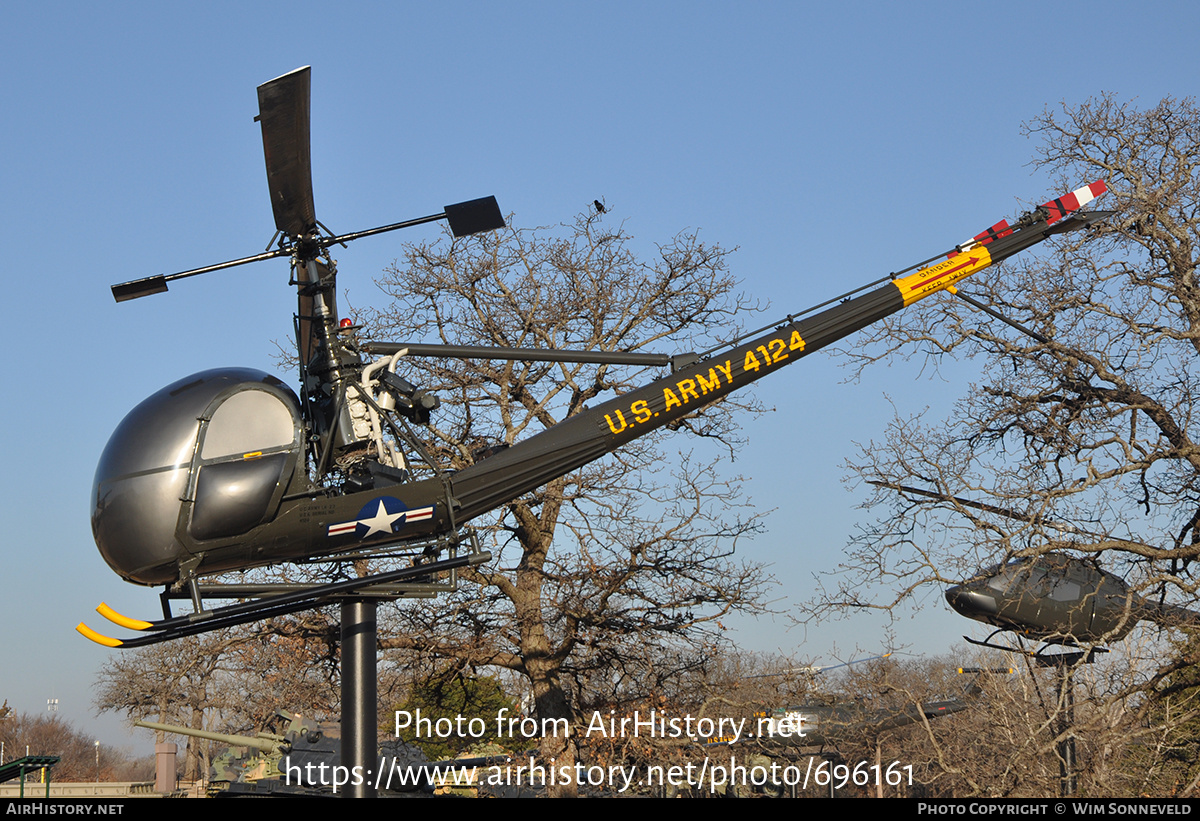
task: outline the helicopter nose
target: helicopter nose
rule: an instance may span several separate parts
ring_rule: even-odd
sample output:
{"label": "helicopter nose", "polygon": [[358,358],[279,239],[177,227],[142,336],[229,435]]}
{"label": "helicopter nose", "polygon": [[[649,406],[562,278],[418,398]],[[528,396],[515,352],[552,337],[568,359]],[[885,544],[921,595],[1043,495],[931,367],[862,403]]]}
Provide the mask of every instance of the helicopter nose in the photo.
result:
{"label": "helicopter nose", "polygon": [[960,614],[969,618],[980,620],[986,620],[998,614],[998,605],[994,597],[965,585],[951,587],[945,593],[946,600],[953,609]]}

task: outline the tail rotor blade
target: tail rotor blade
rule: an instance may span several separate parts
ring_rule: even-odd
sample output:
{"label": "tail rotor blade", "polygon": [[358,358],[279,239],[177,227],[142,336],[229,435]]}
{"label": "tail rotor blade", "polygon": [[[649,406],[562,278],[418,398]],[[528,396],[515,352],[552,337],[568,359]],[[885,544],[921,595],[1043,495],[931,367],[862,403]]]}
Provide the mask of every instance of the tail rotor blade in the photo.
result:
{"label": "tail rotor blade", "polygon": [[1052,224],[1063,217],[1087,204],[1107,191],[1107,186],[1104,180],[1099,180],[1048,202],[1044,203],[1042,207],[1048,210],[1047,224]]}
{"label": "tail rotor blade", "polygon": [[[1107,186],[1104,180],[1099,180],[1041,205],[1045,213],[1046,224],[1051,225],[1086,205],[1107,191]],[[1012,234],[1013,230],[1007,220],[1002,220],[963,243],[960,248],[978,245],[984,245]],[[955,250],[946,256],[951,259],[959,253]]]}

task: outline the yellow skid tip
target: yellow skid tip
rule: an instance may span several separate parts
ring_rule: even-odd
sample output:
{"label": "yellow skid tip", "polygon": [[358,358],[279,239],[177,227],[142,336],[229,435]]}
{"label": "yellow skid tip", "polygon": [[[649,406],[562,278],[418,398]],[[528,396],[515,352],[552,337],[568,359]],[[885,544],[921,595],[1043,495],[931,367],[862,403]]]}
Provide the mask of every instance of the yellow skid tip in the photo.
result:
{"label": "yellow skid tip", "polygon": [[110,621],[120,626],[133,630],[145,630],[153,626],[150,622],[134,619],[123,615],[110,608],[107,604],[102,602],[96,609],[98,613]]}
{"label": "yellow skid tip", "polygon": [[81,622],[76,628],[77,632],[94,642],[107,647],[118,647],[125,643],[120,640],[101,635],[90,628],[85,624]]}

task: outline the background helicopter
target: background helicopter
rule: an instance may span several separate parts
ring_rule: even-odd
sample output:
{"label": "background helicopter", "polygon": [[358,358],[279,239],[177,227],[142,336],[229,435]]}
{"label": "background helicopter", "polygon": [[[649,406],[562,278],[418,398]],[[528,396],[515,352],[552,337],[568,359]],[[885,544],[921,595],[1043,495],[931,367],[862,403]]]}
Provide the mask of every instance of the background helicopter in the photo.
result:
{"label": "background helicopter", "polygon": [[[965,616],[1000,628],[982,642],[964,636],[969,643],[1005,651],[1021,653],[1039,666],[1057,668],[1057,703],[1063,706],[1055,715],[1056,751],[1060,774],[1060,795],[1074,795],[1077,788],[1076,767],[1074,665],[1093,662],[1096,654],[1108,651],[1097,643],[1124,639],[1139,621],[1148,620],[1164,626],[1200,626],[1200,614],[1185,608],[1147,601],[1132,591],[1124,580],[1101,569],[1096,563],[1060,553],[1051,553],[1020,558],[982,570],[974,579],[945,591],[946,598],[951,607]],[[992,638],[1007,630],[1045,643],[1036,652],[993,643]],[[1056,645],[1071,647],[1086,645],[1086,649],[1047,652]]]}
{"label": "background helicopter", "polygon": [[[1122,640],[1140,620],[1148,620],[1164,626],[1200,626],[1200,614],[1182,607],[1148,601],[1132,592],[1124,580],[1088,561],[1060,553],[1047,553],[1039,556],[1020,558],[982,570],[976,578],[947,590],[944,595],[951,607],[962,615],[1021,635],[1054,644],[1076,645]],[[968,641],[989,646],[986,642]]]}
{"label": "background helicopter", "polygon": [[[110,639],[79,625],[84,635],[109,646],[135,646],[310,607],[313,602],[487,560],[464,526],[470,519],[610,452],[639,436],[671,423],[781,367],[1039,242],[1053,234],[1083,227],[1107,215],[1072,213],[1106,189],[1099,181],[1045,204],[1011,226],[1003,221],[950,251],[833,300],[838,304],[803,320],[797,314],[754,333],[763,335],[698,355],[607,354],[361,342],[352,323],[336,316],[336,271],[329,245],[445,218],[456,237],[504,226],[493,197],[449,206],[439,214],[337,237],[322,233],[313,204],[309,155],[309,69],[303,68],[258,87],[269,188],[280,243],[273,251],[167,276],[157,276],[113,286],[118,302],[165,291],[169,281],[282,255],[290,257],[299,301],[296,324],[301,390],[298,396],[279,380],[253,369],[224,368],[187,376],[150,397],[126,416],[103,453],[93,487],[93,532],[102,556],[119,575],[131,582],[186,590],[205,619],[182,617],[150,622],[124,617],[102,605],[99,611],[119,625],[149,633],[130,642]],[[395,372],[404,356],[440,356],[671,365],[673,374],[609,401],[451,475],[427,458],[410,425],[427,421],[439,401]],[[205,576],[284,562],[327,558],[360,559],[384,555],[410,557],[410,567],[204,612],[203,595],[244,596],[280,592],[260,586],[228,586],[203,592],[198,581]]]}
{"label": "background helicopter", "polygon": [[[748,736],[750,742],[767,752],[798,752],[810,748],[836,744],[837,739],[866,734],[876,734],[922,721],[953,714],[969,708],[967,699],[982,692],[978,679],[983,672],[1011,674],[1011,668],[982,669],[978,668],[959,668],[957,673],[974,675],[960,697],[918,704],[909,704],[901,708],[871,708],[860,700],[834,700],[814,701],[803,705],[776,709],[768,713],[756,714],[754,726],[759,735],[755,737]],[[822,673],[857,664],[886,659],[892,656],[890,652],[879,656],[864,658],[834,665],[793,668],[814,677]],[[723,741],[711,738],[709,743]]]}
{"label": "background helicopter", "polygon": [[[756,713],[741,738],[710,739],[706,747],[727,746],[735,749],[746,766],[761,766],[770,773],[771,762],[777,759],[794,761],[803,757],[818,756],[832,763],[844,760],[840,747],[848,742],[875,739],[892,730],[944,717],[970,709],[974,699],[983,692],[979,679],[983,673],[1010,674],[1013,668],[958,668],[957,673],[973,675],[959,696],[933,701],[907,701],[888,707],[872,706],[861,698],[837,698],[830,695],[814,697],[800,705]],[[774,798],[786,793],[785,783],[768,781],[755,791],[734,782],[726,786],[727,797],[745,797],[756,791]],[[827,667],[794,668],[803,672],[812,671],[814,676],[825,671],[890,657],[890,653]],[[832,779],[828,784],[831,798],[835,785]]]}

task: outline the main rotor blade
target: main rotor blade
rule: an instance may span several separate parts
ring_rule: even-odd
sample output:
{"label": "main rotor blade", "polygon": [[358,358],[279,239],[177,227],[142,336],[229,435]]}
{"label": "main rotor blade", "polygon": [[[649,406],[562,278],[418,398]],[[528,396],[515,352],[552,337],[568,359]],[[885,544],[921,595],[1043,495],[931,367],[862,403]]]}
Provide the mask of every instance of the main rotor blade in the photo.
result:
{"label": "main rotor blade", "polygon": [[269,190],[276,227],[283,234],[294,239],[315,230],[316,222],[312,188],[310,142],[310,67],[306,66],[258,86],[259,109]]}

